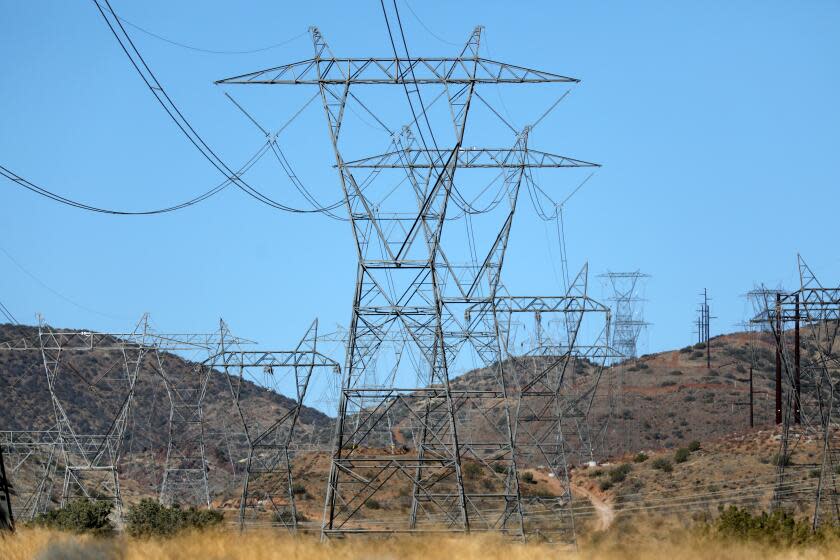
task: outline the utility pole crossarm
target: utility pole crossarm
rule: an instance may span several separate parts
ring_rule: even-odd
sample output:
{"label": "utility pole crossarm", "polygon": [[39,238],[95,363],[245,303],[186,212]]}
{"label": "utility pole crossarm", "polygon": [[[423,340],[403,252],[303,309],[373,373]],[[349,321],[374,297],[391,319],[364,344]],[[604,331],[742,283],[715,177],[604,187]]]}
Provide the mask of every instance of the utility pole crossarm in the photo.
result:
{"label": "utility pole crossarm", "polygon": [[407,59],[381,58],[323,58],[319,57],[257,71],[216,81],[218,85],[243,84],[308,85],[363,84],[459,84],[482,83],[490,84],[557,83],[578,83],[578,79],[483,58],[463,57],[424,57]]}

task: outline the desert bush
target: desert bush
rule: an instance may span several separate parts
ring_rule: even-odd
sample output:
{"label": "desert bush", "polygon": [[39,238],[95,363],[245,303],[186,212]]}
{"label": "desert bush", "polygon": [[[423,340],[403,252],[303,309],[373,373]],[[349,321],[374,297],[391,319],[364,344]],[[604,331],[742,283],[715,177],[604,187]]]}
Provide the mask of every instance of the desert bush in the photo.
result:
{"label": "desert bush", "polygon": [[674,386],[677,385],[677,382],[673,380],[665,380],[658,384],[662,387]]}
{"label": "desert bush", "polygon": [[701,447],[701,443],[697,440],[692,440],[688,445],[688,450],[692,452],[700,451]]}
{"label": "desert bush", "polygon": [[697,350],[699,351],[693,351],[691,355],[690,354],[690,359],[696,359],[704,357],[705,354],[701,351]]}
{"label": "desert bush", "polygon": [[673,370],[669,372],[669,375],[676,376],[682,376],[683,374],[684,373],[680,370]]}
{"label": "desert bush", "polygon": [[609,480],[602,480],[599,484],[599,488],[601,491],[605,491],[610,489],[613,485],[613,483]]}
{"label": "desert bush", "polygon": [[639,362],[637,365],[637,367],[641,370],[648,369],[649,367],[649,365],[647,363],[643,362]]}
{"label": "desert bush", "polygon": [[307,492],[306,488],[303,484],[299,483],[294,483],[292,486],[292,493],[295,495],[299,495],[306,494]]}
{"label": "desert bush", "polygon": [[639,452],[634,456],[633,461],[636,463],[640,463],[644,462],[649,458],[648,455],[643,452]]}
{"label": "desert bush", "polygon": [[747,370],[742,364],[738,364],[736,367],[736,371],[739,373],[743,373],[742,374],[747,372]]}
{"label": "desert bush", "polygon": [[135,537],[172,536],[184,530],[203,530],[220,524],[224,518],[222,512],[208,509],[198,509],[194,507],[183,509],[177,504],[171,507],[167,507],[155,500],[146,498],[129,508],[126,517],[126,530],[128,534]]}
{"label": "desert bush", "polygon": [[683,397],[683,401],[686,402],[691,402],[696,400],[696,398],[695,396],[691,394],[688,394]]}
{"label": "desert bush", "polygon": [[505,464],[499,463],[493,465],[493,470],[497,473],[501,474],[505,474],[508,472],[508,468]]}
{"label": "desert bush", "polygon": [[687,347],[682,348],[678,351],[681,353],[690,353],[692,352],[692,348],[691,346],[687,346]]}
{"label": "desert bush", "polygon": [[80,499],[71,501],[61,508],[37,515],[32,521],[33,525],[74,533],[105,534],[112,532],[114,528],[109,518],[113,508],[113,502],[99,501]]}
{"label": "desert bush", "polygon": [[608,473],[609,481],[614,484],[619,483],[625,480],[627,475],[632,470],[632,466],[628,463],[624,463],[612,469]]}
{"label": "desert bush", "polygon": [[476,463],[472,462],[467,462],[464,466],[464,474],[465,478],[470,479],[475,479],[480,478],[482,474],[482,470],[480,466]]}
{"label": "desert bush", "polygon": [[664,458],[658,458],[652,462],[652,468],[658,470],[668,473],[673,472],[673,467],[671,463],[668,459]]}
{"label": "desert bush", "polygon": [[683,463],[687,461],[690,455],[690,452],[688,448],[680,448],[676,450],[674,457],[674,463]]}
{"label": "desert bush", "polygon": [[715,523],[715,528],[720,535],[730,538],[762,541],[771,544],[779,544],[788,545],[803,544],[821,538],[821,534],[812,532],[810,522],[797,520],[793,515],[782,510],[775,510],[770,513],[764,512],[754,515],[746,509],[731,505],[725,509],[721,508],[719,516]]}
{"label": "desert bush", "polygon": [[706,344],[702,342],[698,343],[693,346],[694,349],[701,350],[706,348]]}
{"label": "desert bush", "polygon": [[590,478],[594,478],[599,477],[604,474],[604,471],[600,469],[594,469],[590,471],[589,471],[588,475]]}
{"label": "desert bush", "polygon": [[368,498],[365,502],[364,505],[368,508],[373,510],[377,510],[381,509],[381,505],[377,500],[372,498]]}
{"label": "desert bush", "polygon": [[527,471],[522,474],[521,478],[523,482],[530,484],[536,484],[536,482],[533,475],[530,471]]}

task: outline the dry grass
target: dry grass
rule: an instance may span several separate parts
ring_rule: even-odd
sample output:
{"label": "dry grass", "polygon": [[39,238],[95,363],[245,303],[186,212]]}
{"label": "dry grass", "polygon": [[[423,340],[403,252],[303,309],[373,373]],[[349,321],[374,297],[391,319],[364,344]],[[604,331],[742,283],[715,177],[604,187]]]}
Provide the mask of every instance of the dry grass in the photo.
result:
{"label": "dry grass", "polygon": [[617,535],[603,535],[598,541],[585,544],[577,551],[540,543],[518,544],[487,536],[459,537],[424,537],[380,539],[350,539],[321,544],[316,539],[307,537],[295,538],[275,533],[251,533],[244,535],[227,532],[214,532],[181,536],[168,540],[134,540],[126,538],[100,539],[80,537],[33,529],[24,529],[14,536],[0,539],[0,556],[5,560],[37,559],[42,560],[112,560],[185,560],[189,559],[224,560],[252,559],[379,560],[403,559],[410,560],[456,559],[497,560],[540,560],[546,558],[577,560],[618,560],[642,558],[670,560],[734,560],[760,558],[764,560],[788,559],[819,560],[839,557],[837,543],[826,543],[819,546],[786,549],[751,543],[728,542],[687,532],[676,531],[665,537],[654,532],[641,540],[638,533],[628,540]]}

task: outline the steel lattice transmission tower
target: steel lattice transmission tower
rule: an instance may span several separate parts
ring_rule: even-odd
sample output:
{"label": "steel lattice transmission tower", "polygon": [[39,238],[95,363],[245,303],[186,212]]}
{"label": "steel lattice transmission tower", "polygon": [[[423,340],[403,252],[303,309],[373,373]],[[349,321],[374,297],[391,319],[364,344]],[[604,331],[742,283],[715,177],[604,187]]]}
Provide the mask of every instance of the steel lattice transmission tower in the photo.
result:
{"label": "steel lattice transmission tower", "polygon": [[613,304],[612,327],[612,347],[626,359],[636,358],[638,354],[637,343],[642,330],[649,325],[644,319],[643,305],[644,299],[638,295],[642,288],[642,283],[650,276],[637,270],[632,272],[613,272],[609,271],[599,276],[607,279],[612,290],[612,295],[609,299]]}
{"label": "steel lattice transmission tower", "polygon": [[[776,382],[775,400],[776,424],[781,424],[780,456],[787,456],[790,452],[789,446],[796,433],[814,438],[821,445],[819,460],[819,478],[814,497],[813,524],[814,528],[827,521],[836,524],[840,519],[840,433],[837,428],[840,421],[840,356],[838,351],[840,328],[840,286],[824,287],[801,256],[797,256],[801,287],[793,291],[762,289],[754,290],[751,294],[758,313],[751,321],[764,325],[772,335],[776,348]],[[784,461],[780,461],[777,470],[778,478],[773,503],[777,506],[789,498],[792,479]]]}
{"label": "steel lattice transmission tower", "polygon": [[[512,147],[465,147],[468,116],[479,86],[501,84],[576,83],[572,78],[489,60],[478,55],[482,28],[476,28],[459,54],[453,57],[340,58],[333,54],[319,31],[311,28],[315,54],[312,59],[221,80],[219,84],[268,84],[318,87],[359,262],[322,530],[324,536],[362,532],[494,530],[523,535],[523,518],[514,442],[514,420],[508,380],[502,365],[501,333],[496,310],[496,294],[523,176],[527,168],[593,167],[590,163],[529,149],[527,127],[516,135]],[[396,87],[396,94],[407,97],[415,119],[392,138],[392,150],[356,160],[343,155],[359,145],[346,141],[345,111],[351,102],[370,112],[357,95],[375,85]],[[486,215],[479,237],[468,242],[447,223],[469,207],[466,198],[478,194],[473,172],[491,169],[500,176],[502,197],[496,213]],[[410,485],[410,504],[405,515],[380,526],[366,520],[361,511],[384,487],[399,481]],[[470,358],[488,373],[488,383],[478,390],[454,385],[455,370]],[[412,439],[398,450],[389,445],[391,413],[405,419]],[[405,341],[399,352],[417,357],[416,362],[387,356],[390,337]],[[487,482],[479,486],[465,482],[464,466],[469,463]],[[446,109],[432,113],[429,92],[434,87]],[[440,147],[435,135],[452,139]]]}

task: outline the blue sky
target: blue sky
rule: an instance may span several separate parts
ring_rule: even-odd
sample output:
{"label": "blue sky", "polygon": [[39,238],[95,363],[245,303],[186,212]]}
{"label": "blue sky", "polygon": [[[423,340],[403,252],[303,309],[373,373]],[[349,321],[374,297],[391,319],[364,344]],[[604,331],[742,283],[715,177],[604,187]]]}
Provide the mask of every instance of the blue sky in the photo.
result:
{"label": "blue sky", "polygon": [[[646,352],[690,344],[698,293],[707,286],[713,299],[713,334],[734,330],[748,310],[741,296],[757,282],[794,286],[799,251],[825,283],[836,283],[840,267],[834,224],[840,195],[836,158],[840,129],[839,3],[833,2],[516,2],[410,2],[431,35],[399,0],[412,55],[453,55],[477,23],[486,26],[484,53],[493,58],[579,78],[583,81],[533,133],[532,147],[604,164],[565,208],[569,266],[579,268],[587,259],[593,272],[640,269],[652,275],[645,290],[647,319],[653,323],[640,346]],[[160,331],[210,331],[223,316],[236,333],[274,346],[289,347],[317,315],[324,331],[349,321],[356,262],[349,227],[318,216],[285,214],[258,204],[232,188],[196,207],[164,216],[126,218],[91,214],[58,205],[4,181],[0,186],[0,299],[21,322],[32,323],[38,310],[54,325],[105,330],[127,329],[146,310]],[[174,204],[206,190],[222,179],[176,129],[133,70],[91,1],[0,0],[0,105],[0,164],[64,196],[105,207],[139,209]],[[307,26],[317,24],[338,56],[389,55],[389,42],[378,2],[111,2],[116,11],[131,22],[174,40],[212,50],[249,50],[293,39],[281,47],[244,55],[205,54],[173,46],[128,27],[130,35],[176,103],[213,148],[232,165],[239,166],[261,145],[260,133],[228,101],[213,80],[311,57]],[[555,224],[540,222],[524,197],[503,279],[513,292],[558,293]],[[324,202],[341,195],[321,107],[315,102],[279,137],[300,178]],[[313,91],[232,90],[263,124],[277,129]],[[492,90],[486,95],[520,125],[531,121],[563,90],[538,95]],[[277,199],[304,206],[275,162],[254,168],[253,183]],[[386,147],[381,141],[358,153],[377,153]],[[599,282],[593,277],[593,295],[601,296]]]}

